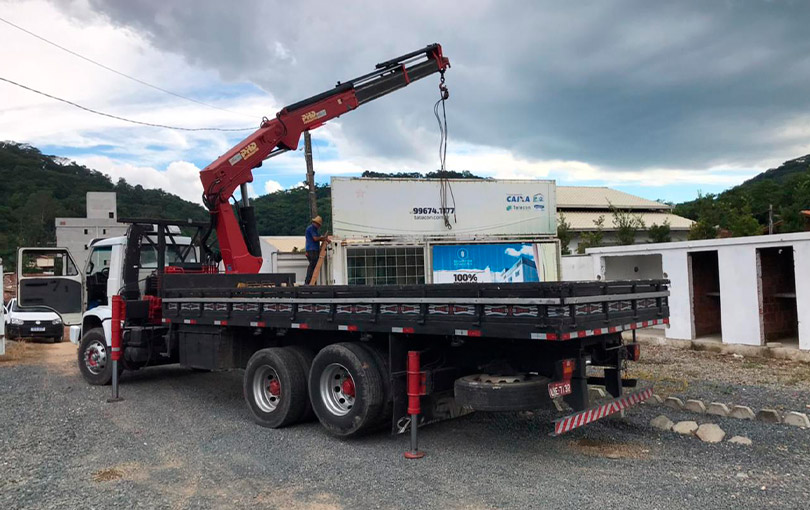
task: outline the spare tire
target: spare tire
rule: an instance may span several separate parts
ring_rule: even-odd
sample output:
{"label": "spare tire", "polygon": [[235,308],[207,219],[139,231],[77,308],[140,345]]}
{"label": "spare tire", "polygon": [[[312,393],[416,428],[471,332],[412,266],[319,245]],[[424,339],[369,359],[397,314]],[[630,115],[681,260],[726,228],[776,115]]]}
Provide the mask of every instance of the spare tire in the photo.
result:
{"label": "spare tire", "polygon": [[455,381],[454,388],[456,404],[480,411],[508,411],[531,410],[546,406],[551,400],[548,394],[549,378],[535,375],[518,375],[504,376],[485,374],[474,374],[459,378]]}

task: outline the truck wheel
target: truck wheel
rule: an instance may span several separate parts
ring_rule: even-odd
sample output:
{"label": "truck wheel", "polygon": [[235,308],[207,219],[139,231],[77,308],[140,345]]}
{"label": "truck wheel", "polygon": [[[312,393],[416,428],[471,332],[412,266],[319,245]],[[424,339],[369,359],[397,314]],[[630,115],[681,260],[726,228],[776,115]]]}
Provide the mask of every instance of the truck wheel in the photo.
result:
{"label": "truck wheel", "polygon": [[[307,347],[299,345],[293,345],[285,347],[285,348],[294,354],[299,361],[305,377],[305,381],[308,381],[309,374],[314,357],[312,350]],[[306,403],[300,422],[309,422],[314,420],[315,416],[309,397],[308,390],[305,397]]]}
{"label": "truck wheel", "polygon": [[359,345],[352,343],[340,343],[326,346],[315,356],[309,377],[309,391],[313,409],[321,424],[333,435],[344,437],[360,434],[376,424],[383,404],[383,387],[377,362],[371,353]]}
{"label": "truck wheel", "polygon": [[296,423],[302,416],[306,402],[306,378],[295,353],[283,348],[268,348],[257,351],[250,359],[245,372],[243,387],[246,401],[258,424],[265,427],[278,428]]}
{"label": "truck wheel", "polygon": [[82,337],[78,351],[78,363],[81,374],[88,383],[94,385],[106,385],[110,383],[112,376],[112,362],[103,329],[99,327],[88,330]]}
{"label": "truck wheel", "polygon": [[476,374],[463,377],[456,380],[454,386],[455,399],[457,404],[481,411],[511,411],[536,409],[546,405],[551,401],[547,390],[550,379],[540,376],[524,375],[504,376],[484,374]]}
{"label": "truck wheel", "polygon": [[390,423],[393,413],[393,403],[391,385],[389,375],[389,370],[388,353],[384,350],[376,345],[371,343],[360,343],[359,346],[367,350],[374,358],[381,379],[383,392],[383,404],[381,408],[379,417],[374,420],[374,425],[378,425],[385,424],[386,419]]}

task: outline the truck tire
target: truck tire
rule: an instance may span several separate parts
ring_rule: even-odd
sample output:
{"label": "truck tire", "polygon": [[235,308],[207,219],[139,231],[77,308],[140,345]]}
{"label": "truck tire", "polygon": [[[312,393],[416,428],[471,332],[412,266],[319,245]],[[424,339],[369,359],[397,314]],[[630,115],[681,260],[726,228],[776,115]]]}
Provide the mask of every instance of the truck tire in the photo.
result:
{"label": "truck tire", "polygon": [[391,385],[389,374],[389,368],[388,353],[384,350],[376,345],[371,343],[361,343],[356,344],[367,350],[373,357],[381,379],[383,392],[383,404],[381,407],[379,417],[374,422],[374,426],[378,425],[385,424],[386,420],[390,423],[393,413],[393,403]]}
{"label": "truck tire", "polygon": [[356,343],[339,343],[327,346],[318,353],[313,362],[309,378],[309,392],[313,409],[320,422],[329,433],[342,437],[358,435],[367,431],[376,424],[383,406],[383,385],[375,357],[367,350]]}
{"label": "truck tire", "polygon": [[251,357],[246,367],[243,384],[245,399],[257,423],[263,427],[279,428],[294,424],[299,421],[304,411],[306,400],[306,378],[298,359],[294,353],[284,348],[267,348],[258,351]]}
{"label": "truck tire", "polygon": [[[309,374],[314,357],[313,351],[307,347],[299,345],[290,345],[292,346],[283,347],[294,354],[298,360],[304,373],[305,379],[308,383]],[[309,394],[307,390],[305,399],[306,401],[304,411],[300,420],[302,422],[309,422],[315,420],[315,415],[309,398]]]}
{"label": "truck tire", "polygon": [[547,390],[550,379],[545,377],[528,375],[510,376],[503,376],[483,374],[475,374],[462,377],[455,381],[454,388],[456,404],[480,411],[507,411],[530,410],[543,407],[551,401]]}
{"label": "truck tire", "polygon": [[96,385],[106,385],[110,383],[112,378],[112,360],[110,356],[111,352],[107,344],[103,329],[104,328],[98,327],[88,330],[82,337],[78,351],[78,363],[80,371],[83,377],[89,384]]}

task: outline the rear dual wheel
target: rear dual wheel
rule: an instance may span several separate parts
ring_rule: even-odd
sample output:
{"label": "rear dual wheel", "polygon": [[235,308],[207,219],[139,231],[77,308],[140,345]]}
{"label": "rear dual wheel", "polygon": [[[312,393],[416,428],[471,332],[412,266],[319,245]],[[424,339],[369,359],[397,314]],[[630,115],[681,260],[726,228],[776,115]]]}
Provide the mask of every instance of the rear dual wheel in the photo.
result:
{"label": "rear dual wheel", "polygon": [[309,376],[309,393],[312,407],[321,424],[333,435],[347,437],[367,432],[379,423],[386,401],[385,388],[383,382],[383,367],[379,366],[378,357],[365,347],[356,343],[339,343],[330,345],[321,350],[314,358]]}
{"label": "rear dual wheel", "polygon": [[299,422],[306,410],[307,398],[306,375],[297,355],[289,349],[276,347],[259,350],[250,359],[246,368],[243,386],[246,401],[257,423],[262,426],[273,428],[279,428]]}
{"label": "rear dual wheel", "polygon": [[256,352],[248,362],[244,379],[244,396],[256,422],[264,427],[277,428],[308,420],[314,414],[327,431],[337,436],[346,437],[361,434],[374,428],[384,418],[391,389],[384,383],[387,370],[382,353],[369,346],[352,343],[340,343],[327,346],[313,358],[311,351],[301,346],[267,348]]}

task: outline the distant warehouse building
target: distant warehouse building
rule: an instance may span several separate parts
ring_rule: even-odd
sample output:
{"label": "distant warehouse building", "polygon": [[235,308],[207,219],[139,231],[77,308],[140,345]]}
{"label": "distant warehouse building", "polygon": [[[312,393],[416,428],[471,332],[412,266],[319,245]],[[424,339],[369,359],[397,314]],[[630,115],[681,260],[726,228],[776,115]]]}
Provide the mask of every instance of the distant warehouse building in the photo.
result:
{"label": "distant warehouse building", "polygon": [[[665,221],[670,225],[672,241],[684,241],[693,222],[686,218],[672,214],[672,206],[606,187],[564,186],[557,186],[557,219],[563,218],[569,224],[574,235],[568,247],[572,253],[576,253],[584,232],[593,232],[598,228],[596,224],[600,217],[604,217],[603,230],[604,234],[603,246],[618,245],[611,207],[628,212],[641,218],[646,228],[656,225],[663,225]],[[646,232],[639,232],[635,243],[645,243],[650,240]]]}

